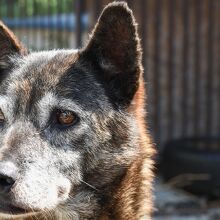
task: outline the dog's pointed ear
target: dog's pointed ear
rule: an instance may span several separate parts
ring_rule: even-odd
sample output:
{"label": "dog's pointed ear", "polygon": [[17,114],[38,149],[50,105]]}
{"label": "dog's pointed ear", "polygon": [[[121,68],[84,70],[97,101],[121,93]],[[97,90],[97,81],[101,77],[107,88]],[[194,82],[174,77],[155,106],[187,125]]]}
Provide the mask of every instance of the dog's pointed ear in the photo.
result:
{"label": "dog's pointed ear", "polygon": [[94,62],[99,69],[97,75],[104,83],[108,93],[115,102],[120,105],[127,106],[129,105],[139,85],[139,80],[142,69],[141,61],[142,55],[140,44],[137,32],[137,26],[132,12],[128,7],[126,3],[120,2],[111,3],[105,7],[93,31],[90,39],[86,47],[82,52],[82,56],[85,56]]}
{"label": "dog's pointed ear", "polygon": [[10,31],[0,20],[0,82],[5,75],[8,70],[12,67],[12,63],[10,61],[10,56],[16,55],[24,55],[28,52],[27,51],[19,41],[13,33],[14,32]]}

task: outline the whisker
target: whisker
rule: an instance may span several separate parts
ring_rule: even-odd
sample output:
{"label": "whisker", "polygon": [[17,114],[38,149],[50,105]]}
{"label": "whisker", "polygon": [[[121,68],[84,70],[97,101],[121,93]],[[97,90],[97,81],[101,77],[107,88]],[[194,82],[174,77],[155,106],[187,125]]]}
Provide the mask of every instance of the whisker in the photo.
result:
{"label": "whisker", "polygon": [[82,180],[80,180],[80,181],[88,186],[93,189],[97,191],[99,191],[97,188],[86,182]]}

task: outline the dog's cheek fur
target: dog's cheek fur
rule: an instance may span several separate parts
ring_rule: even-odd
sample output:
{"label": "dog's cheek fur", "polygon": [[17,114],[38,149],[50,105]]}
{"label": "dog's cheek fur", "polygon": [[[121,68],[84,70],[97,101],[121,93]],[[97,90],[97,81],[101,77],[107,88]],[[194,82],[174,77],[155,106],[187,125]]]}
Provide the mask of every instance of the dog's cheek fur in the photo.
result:
{"label": "dog's cheek fur", "polygon": [[[108,114],[96,117],[93,114],[93,126],[90,127],[90,134],[91,148],[86,147],[85,152],[86,160],[88,164],[86,171],[90,171],[92,173],[96,173],[102,176],[102,182],[94,184],[101,187],[106,184],[104,179],[105,176],[112,181],[114,180],[114,177],[118,175],[117,170],[122,170],[127,167],[127,166],[133,158],[138,152],[136,144],[137,140],[136,135],[138,132],[136,128],[134,119],[130,116],[115,112],[110,110]],[[109,172],[115,172],[115,174],[109,175]],[[89,142],[86,146],[90,146]],[[89,179],[87,175],[85,177]],[[93,178],[95,181],[96,177]]]}

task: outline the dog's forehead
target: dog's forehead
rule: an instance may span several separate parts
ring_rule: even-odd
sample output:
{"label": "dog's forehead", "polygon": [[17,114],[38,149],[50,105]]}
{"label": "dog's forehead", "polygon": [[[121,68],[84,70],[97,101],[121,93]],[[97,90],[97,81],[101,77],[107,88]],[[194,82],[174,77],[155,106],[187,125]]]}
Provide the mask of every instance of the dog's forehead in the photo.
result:
{"label": "dog's forehead", "polygon": [[16,94],[23,95],[24,97],[30,95],[31,91],[35,90],[39,95],[44,92],[45,92],[55,87],[59,80],[77,59],[78,55],[76,50],[54,50],[52,51],[48,51],[32,53],[30,55],[23,57],[14,58],[15,68],[11,73],[8,79],[6,88],[9,95]]}
{"label": "dog's forehead", "polygon": [[17,63],[16,67],[12,73],[10,81],[14,81],[18,80],[22,83],[22,78],[24,80],[28,79],[33,81],[40,78],[47,82],[47,80],[50,82],[56,82],[56,79],[60,78],[65,71],[77,60],[78,56],[78,54],[76,50],[54,50],[50,51],[47,51],[32,53],[27,56],[20,58],[15,58],[15,63]]}
{"label": "dog's forehead", "polygon": [[6,97],[10,97],[13,101],[13,103],[17,103],[21,106],[25,106],[29,103],[38,101],[40,99],[46,94],[51,91],[56,92],[56,87],[62,77],[68,70],[76,61],[78,57],[78,52],[75,50],[54,50],[52,51],[48,51],[32,53],[24,57],[12,57],[14,64],[14,69],[13,69],[1,90],[1,96],[2,92]]}

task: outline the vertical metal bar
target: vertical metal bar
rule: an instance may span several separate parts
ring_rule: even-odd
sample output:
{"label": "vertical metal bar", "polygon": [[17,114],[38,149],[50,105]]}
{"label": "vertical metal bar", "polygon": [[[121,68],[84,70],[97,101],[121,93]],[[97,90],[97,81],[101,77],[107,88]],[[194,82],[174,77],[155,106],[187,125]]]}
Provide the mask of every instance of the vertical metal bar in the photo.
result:
{"label": "vertical metal bar", "polygon": [[51,24],[50,26],[51,22],[51,18],[53,14],[51,2],[52,1],[48,0],[48,12],[47,17],[48,15],[48,22],[47,26],[48,25],[47,29],[48,37],[47,35],[48,39],[48,49],[52,49],[54,40],[54,26],[53,28]]}
{"label": "vertical metal bar", "polygon": [[45,34],[44,42],[44,46],[43,44],[44,49],[49,49],[49,39],[52,39],[50,38],[49,37],[49,31],[50,33],[49,26],[49,20],[50,8],[49,4],[50,0],[45,0],[46,2],[46,13],[42,15],[41,13],[42,16],[47,16],[47,21],[46,21],[47,23],[45,25],[44,36]]}
{"label": "vertical metal bar", "polygon": [[[29,26],[25,27],[24,29],[26,33],[25,34],[25,42],[28,48],[30,48],[30,37],[31,37],[30,33],[31,27]],[[27,0],[24,1],[24,6],[23,10],[24,10],[21,14],[21,16],[23,15],[26,20],[28,17],[27,10],[28,6],[27,4]],[[20,14],[20,11],[19,9],[18,9],[19,13]],[[17,7],[19,8],[21,7]],[[20,16],[19,14],[19,16],[20,18]]]}
{"label": "vertical metal bar", "polygon": [[162,1],[160,0],[156,0],[155,3],[156,4],[155,11],[155,25],[154,36],[155,40],[154,47],[154,67],[153,86],[153,94],[154,92],[153,100],[155,112],[153,118],[154,116],[154,126],[153,124],[154,129],[154,133],[155,139],[158,145],[160,144],[160,131],[161,133],[160,125],[159,125],[161,113],[160,108],[159,96],[160,78],[160,68],[159,70],[160,64],[160,58],[159,53],[160,49],[161,23]]}
{"label": "vertical metal bar", "polygon": [[212,114],[213,108],[212,88],[214,76],[213,71],[213,43],[212,45],[213,39],[213,31],[214,31],[213,27],[215,26],[213,17],[214,18],[213,14],[214,10],[214,4],[213,0],[209,0],[211,1],[208,1],[208,28],[207,47],[208,60],[207,79],[207,89],[206,93],[207,95],[206,99],[207,101],[207,105],[206,103],[207,108],[206,115],[207,113],[206,120],[206,131],[207,135],[211,135],[212,133],[212,131],[211,131],[214,118],[213,117],[214,114]]}
{"label": "vertical metal bar", "polygon": [[0,19],[4,17],[5,17],[5,8],[4,1],[0,1]]}
{"label": "vertical metal bar", "polygon": [[29,39],[29,47],[31,47],[31,50],[34,46],[34,38],[35,38],[34,34],[33,19],[33,14],[32,10],[30,14],[29,15],[28,8],[28,7],[32,7],[33,10],[33,0],[29,1],[29,4],[32,4],[28,6],[27,4],[27,15],[30,19],[30,17],[32,18],[31,23],[30,32],[29,37],[32,39]]}
{"label": "vertical metal bar", "polygon": [[[65,37],[65,30],[66,32],[65,27],[65,21],[63,21],[62,28],[59,33],[58,36],[60,40],[58,41],[60,41],[63,48],[64,48],[68,47],[66,46]],[[65,14],[67,17],[69,13],[66,11],[65,10],[64,5],[66,4],[65,0],[63,3],[63,0],[61,6],[60,4],[60,8],[59,10],[59,5],[58,3],[58,7],[60,14],[60,16],[63,16]]]}
{"label": "vertical metal bar", "polygon": [[169,3],[169,27],[168,50],[169,57],[168,68],[168,95],[167,99],[168,103],[167,105],[168,109],[168,117],[169,121],[168,128],[168,137],[169,139],[172,138],[173,132],[174,114],[173,108],[174,100],[173,96],[174,78],[175,77],[174,72],[174,47],[173,43],[174,39],[174,28],[175,22],[174,24],[175,18],[174,12],[175,10],[175,0],[170,0]]}
{"label": "vertical metal bar", "polygon": [[[217,83],[218,87],[218,97],[220,101],[220,63],[218,62],[220,59],[220,39],[219,41],[220,37],[220,13],[219,15],[220,8],[220,4],[219,0],[216,0],[215,3],[216,16],[217,14],[216,19],[217,24],[216,27],[218,27],[214,30],[216,30],[216,35],[215,35],[217,40],[216,41],[216,48],[217,46],[216,54],[215,54],[217,57],[216,70],[215,74],[218,74],[218,85]],[[220,137],[220,118],[219,116],[218,125],[218,134]],[[217,106],[218,114],[220,111],[220,103],[219,101]]]}
{"label": "vertical metal bar", "polygon": [[189,35],[188,37],[189,29],[189,16],[188,12],[189,4],[189,0],[184,0],[186,1],[182,1],[182,5],[183,21],[183,51],[182,58],[183,56],[182,75],[182,110],[183,108],[182,117],[182,133],[183,137],[185,137],[187,133],[186,131],[188,126],[187,102],[188,92],[188,85],[187,80],[188,82],[188,66],[189,64],[188,60],[189,44]]}
{"label": "vertical metal bar", "polygon": [[0,19],[5,15],[3,14],[4,10],[3,5],[1,0],[0,3]]}
{"label": "vertical metal bar", "polygon": [[[56,25],[56,47],[60,48],[64,48],[63,39],[63,35],[64,29],[62,25],[64,25],[61,22],[62,6],[65,3],[62,1],[57,1],[56,14],[56,22],[57,20]],[[59,21],[61,26],[62,27],[57,26],[59,25]],[[60,17],[60,21],[59,19]]]}
{"label": "vertical metal bar", "polygon": [[[55,11],[56,15],[56,24],[54,32],[55,30],[55,38],[54,47],[58,48],[62,48],[60,47],[64,48],[63,47],[62,36],[63,28],[60,27],[62,26],[59,27],[59,22],[61,22],[61,20],[59,20],[60,15],[61,17],[62,10],[62,6],[61,8],[63,1],[60,1],[58,0],[57,3]],[[60,24],[60,26],[61,25],[63,24]]]}
{"label": "vertical metal bar", "polygon": [[[21,28],[19,27],[18,26],[18,19],[22,17],[20,14],[21,10],[25,11],[23,7],[22,9],[20,5],[19,5],[15,5],[15,2],[12,1],[10,4],[9,10],[11,11],[10,13],[12,18],[16,20],[13,21],[15,21],[14,25],[15,25],[12,29],[14,30],[12,31],[16,34],[15,35],[19,37],[19,36],[21,32]],[[17,6],[16,14],[15,11],[15,7]],[[21,40],[25,40],[23,39],[25,38],[21,39]],[[24,37],[24,34],[23,35]],[[26,36],[25,37],[26,39]]]}
{"label": "vertical metal bar", "polygon": [[77,47],[81,47],[82,45],[82,18],[83,6],[82,8],[83,4],[83,0],[76,0],[76,45]]}
{"label": "vertical metal bar", "polygon": [[3,1],[0,1],[0,18],[1,20],[3,16],[4,18],[4,10],[3,5]]}
{"label": "vertical metal bar", "polygon": [[8,17],[8,10],[9,12],[8,7],[7,0],[4,0],[4,3],[3,3],[5,6],[5,13],[4,15],[7,19]]}
{"label": "vertical metal bar", "polygon": [[101,0],[94,0],[94,20],[95,22],[98,18],[100,14],[102,2]]}
{"label": "vertical metal bar", "polygon": [[14,10],[13,5],[13,0],[10,0],[6,1],[7,6],[8,4],[7,11],[7,16],[11,18],[13,17],[13,12],[14,12],[13,8]]}
{"label": "vertical metal bar", "polygon": [[33,0],[33,16],[36,16],[38,14],[37,3],[36,1],[38,0]]}
{"label": "vertical metal bar", "polygon": [[[129,7],[132,7],[132,0],[127,0],[127,3]],[[146,0],[143,0],[141,3],[143,4],[145,1]],[[142,6],[141,5],[141,7],[142,7]]]}
{"label": "vertical metal bar", "polygon": [[200,56],[201,50],[200,51],[201,39],[201,35],[200,31],[201,25],[201,6],[203,2],[200,1],[202,0],[196,0],[195,9],[195,46],[194,57],[195,55],[194,61],[195,59],[194,67],[195,73],[194,71],[195,76],[194,85],[194,106],[193,110],[194,124],[194,133],[197,137],[198,135],[199,127],[199,123],[201,119],[200,104],[200,93],[199,89],[200,83],[201,67],[200,63],[201,59],[201,54]]}
{"label": "vertical metal bar", "polygon": [[[141,28],[141,35],[142,41],[143,55],[142,61],[144,68],[145,71],[146,69],[146,59],[147,55],[146,52],[147,54],[146,47],[146,27],[147,19],[146,12],[147,6],[146,8],[147,0],[141,0]],[[146,76],[146,71],[144,76],[146,80],[147,77]]]}
{"label": "vertical metal bar", "polygon": [[[71,32],[70,28],[69,30],[68,27],[68,19],[66,16],[65,23],[65,32],[64,37],[66,44],[67,48],[68,47],[72,46],[70,42],[69,36],[69,32]],[[66,8],[71,9],[74,5],[74,0],[72,2],[70,1],[69,0],[67,5],[69,6]],[[73,10],[71,10],[71,12],[73,15],[75,11]],[[69,14],[69,11],[68,12]]]}
{"label": "vertical metal bar", "polygon": [[[36,51],[36,49],[38,50],[42,48],[38,48],[39,44],[38,46],[40,36],[39,35],[39,30],[37,29],[41,28],[37,25],[36,24],[35,37],[36,41],[35,39],[35,44],[34,48]],[[36,17],[38,14],[39,13],[38,10],[37,0],[33,0],[33,18],[34,16],[36,20]],[[37,24],[37,19],[36,22]]]}

